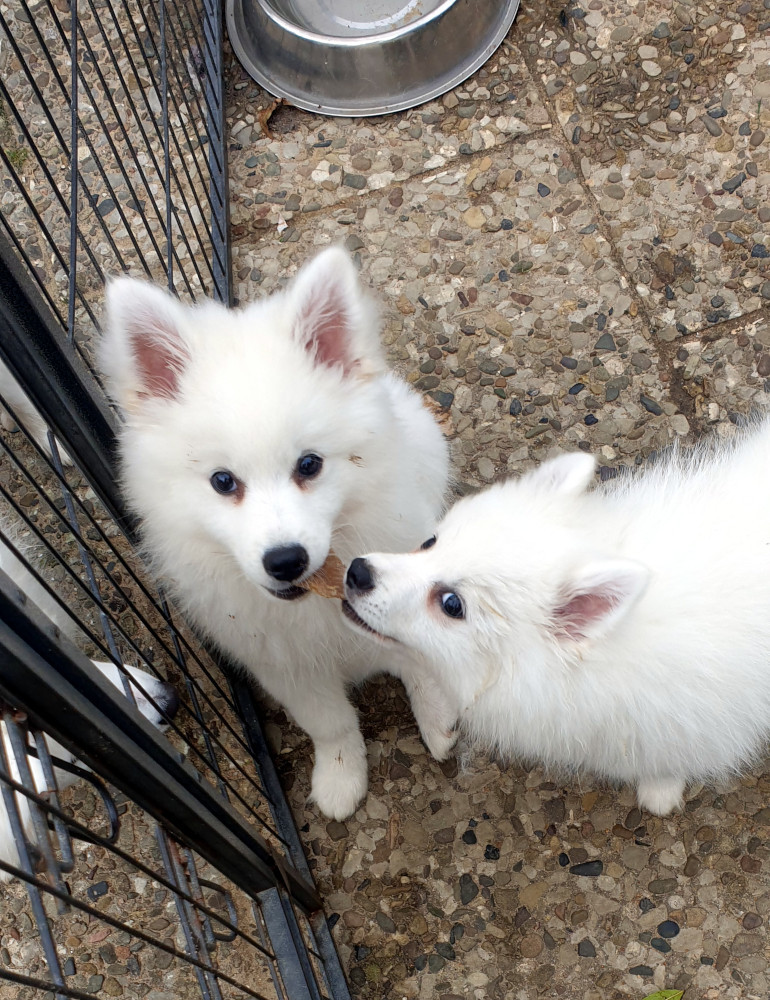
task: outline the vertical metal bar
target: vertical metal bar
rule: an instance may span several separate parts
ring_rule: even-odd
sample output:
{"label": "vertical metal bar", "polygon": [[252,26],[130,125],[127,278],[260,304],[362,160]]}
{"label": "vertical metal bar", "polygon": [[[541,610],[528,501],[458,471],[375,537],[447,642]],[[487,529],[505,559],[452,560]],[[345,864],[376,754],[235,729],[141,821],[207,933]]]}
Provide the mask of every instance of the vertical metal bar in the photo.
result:
{"label": "vertical metal bar", "polygon": [[222,664],[229,683],[230,691],[236,711],[242,723],[248,746],[254,759],[260,782],[265,791],[276,828],[285,842],[291,863],[310,879],[310,872],[294,819],[284,793],[266,741],[250,684],[244,677],[226,664]]}
{"label": "vertical metal bar", "polygon": [[[169,109],[170,113],[176,112],[177,116],[182,117],[184,109],[190,109],[192,103],[197,109],[199,121],[203,123],[208,121],[200,106],[197,96],[200,89],[199,82],[197,89],[193,86],[192,102],[185,96],[185,83],[178,70],[178,62],[172,56],[168,63],[170,84],[169,93],[170,100]],[[167,42],[170,54],[175,44],[177,52],[182,46],[174,28],[174,19],[171,15],[166,18],[167,36]],[[195,188],[196,184],[185,163],[182,150],[176,136],[176,132],[172,130],[171,135],[177,155],[180,159],[180,166],[191,187]],[[191,168],[200,182],[204,184],[204,173],[200,158],[196,157]],[[212,208],[211,191],[207,188],[206,199]],[[187,69],[187,60],[181,60],[188,74],[187,78],[192,84],[192,80]],[[179,91],[179,96],[176,92],[175,83]],[[195,192],[196,202],[199,195]],[[178,184],[179,177],[174,177]]]}
{"label": "vertical metal bar", "polygon": [[327,920],[326,914],[321,910],[313,914],[308,918],[313,936],[321,959],[323,970],[331,996],[335,1000],[351,1000],[351,995],[349,989]]}
{"label": "vertical metal bar", "polygon": [[70,113],[71,117],[70,152],[70,256],[69,279],[68,323],[67,333],[70,342],[74,342],[78,241],[78,63],[77,59],[78,13],[78,0],[71,0],[71,37],[70,44],[71,76]]}
{"label": "vertical metal bar", "polygon": [[[275,824],[287,847],[292,864],[310,880],[312,877],[294,819],[282,789],[279,777],[267,744],[252,690],[248,682],[232,671],[227,671],[230,688],[236,710],[243,723],[244,732],[255,762],[261,783],[265,790]],[[349,990],[324,912],[320,910],[309,919],[323,965],[323,970],[334,1000],[351,1000]]]}
{"label": "vertical metal bar", "polygon": [[294,920],[293,912],[288,916],[278,889],[273,888],[259,894],[259,898],[279,972],[287,993],[291,1000],[320,1000],[320,998],[303,944],[298,952],[290,921]]}
{"label": "vertical metal bar", "polygon": [[269,967],[271,979],[275,990],[276,996],[285,1000],[292,1000],[287,995],[285,987],[281,979],[279,970],[272,951],[272,942],[268,941],[266,919],[261,907],[258,901],[252,899],[251,906],[255,924],[260,941],[265,949],[270,948],[272,957],[269,960]]}
{"label": "vertical metal bar", "polygon": [[223,29],[222,6],[217,0],[203,0],[203,24],[205,37],[210,40],[210,45],[203,45],[203,55],[205,70],[206,105],[210,112],[210,117],[206,124],[209,137],[209,162],[211,197],[217,217],[212,222],[211,229],[215,293],[217,299],[227,305],[232,305],[232,282],[231,249],[229,237],[229,205],[223,67]]}
{"label": "vertical metal bar", "polygon": [[[55,944],[39,890],[36,885],[27,882],[27,889],[31,906],[42,942],[44,956],[48,964],[54,983],[58,986],[64,986],[64,979]],[[23,828],[15,793],[6,782],[0,780],[3,803],[9,820],[13,837],[19,856],[19,866],[30,879],[35,879],[34,867],[29,853],[28,844]],[[12,777],[4,740],[0,739],[0,779]],[[57,992],[57,1000],[63,995]]]}
{"label": "vertical metal bar", "polygon": [[[130,152],[130,164],[136,171],[150,203],[150,213],[156,217],[163,232],[164,216],[155,199],[146,170],[139,157],[135,143],[112,97],[108,96],[107,101],[112,110],[124,141]],[[157,122],[152,117],[149,123],[144,121],[150,108],[145,91],[141,91],[144,107],[138,108],[130,89],[125,88],[126,101],[144,144],[144,151],[150,161],[148,167],[160,176],[161,170],[151,138],[146,132],[149,127],[159,139],[162,134]],[[160,260],[163,255],[151,222],[140,207],[140,194],[128,177],[125,169],[121,164],[121,170],[144,226],[144,230]],[[128,62],[134,75],[139,79],[139,72],[126,36],[121,26],[119,12],[113,3],[110,9],[113,27],[122,44],[123,56]],[[116,75],[120,78],[120,71],[114,47],[110,42],[107,31],[93,0],[88,0],[89,10],[98,27]],[[109,96],[109,82],[95,60],[95,72]],[[145,55],[139,67],[150,75],[153,87],[150,62]],[[150,269],[144,255],[139,255],[146,272],[150,275]],[[182,190],[181,204],[189,213],[189,206]],[[83,40],[90,54],[94,53],[87,36]],[[171,205],[177,221],[179,217],[178,205]],[[175,246],[173,252],[178,266],[182,266]],[[187,292],[193,294],[193,287],[186,281]],[[131,26],[134,30],[134,39],[138,42],[135,28],[131,20]],[[196,261],[194,261],[196,272],[202,280]],[[189,250],[189,240],[185,236],[185,243]],[[114,145],[107,132],[108,143]],[[128,226],[130,236],[133,227]],[[114,150],[114,155],[119,159],[118,153]]]}
{"label": "vertical metal bar", "polygon": [[[193,907],[179,894],[175,893],[174,898],[188,953],[191,957],[198,958],[208,964],[209,960],[208,949],[200,934],[194,934],[193,923],[195,916]],[[184,889],[184,874],[173,858],[173,850],[162,828],[158,826],[155,831],[167,877],[180,889]],[[216,979],[196,966],[195,970],[199,988],[204,1000],[222,1000]]]}
{"label": "vertical metal bar", "polygon": [[[60,485],[70,529],[77,545],[79,557],[83,566],[91,593],[98,610],[102,632],[113,660],[117,664],[121,662],[121,656],[108,618],[102,608],[103,602],[92,564],[83,542],[77,517],[71,495],[66,483],[55,437],[49,430],[48,437],[53,465],[61,480]],[[135,705],[136,701],[132,687],[125,672],[120,670],[120,678],[124,693],[128,700]]]}
{"label": "vertical metal bar", "polygon": [[[189,887],[190,894],[197,900],[203,901],[203,895],[193,853],[185,847],[183,865]],[[207,949],[211,952],[216,946],[216,939],[210,919],[207,913],[201,911],[198,918],[202,927],[203,938]]]}
{"label": "vertical metal bar", "polygon": [[170,180],[170,154],[168,104],[167,54],[166,45],[166,13],[165,0],[159,0],[160,52],[161,74],[161,90],[164,154],[164,185],[166,204],[167,268],[167,280],[169,290],[174,291],[173,257],[172,250],[173,237],[172,224],[172,206]]}
{"label": "vertical metal bar", "polygon": [[[34,833],[35,841],[55,886],[62,892],[66,891],[50,841],[47,818],[42,808],[33,799],[28,799],[26,803]],[[27,755],[26,730],[23,734],[9,709],[3,713],[3,721],[20,782],[25,788],[37,793],[37,788],[31,772]],[[60,899],[57,904],[59,913],[66,913],[66,906]]]}
{"label": "vertical metal bar", "polygon": [[[173,148],[176,156],[169,161],[169,169],[176,197],[172,197],[171,202],[173,216],[179,231],[184,232],[184,226],[179,215],[182,209],[191,215],[190,207],[185,190],[185,180],[192,199],[204,218],[204,213],[197,181],[201,184],[205,183],[200,157],[196,156],[193,162],[192,175],[185,161],[184,151],[175,130],[170,130],[169,135],[170,140],[169,151]],[[147,9],[154,13],[153,24],[157,24],[160,34],[160,18],[152,5],[135,4],[134,8],[139,15],[146,30],[151,33],[152,27],[147,17]],[[170,65],[166,62],[167,80],[168,112],[181,116],[184,99],[180,102],[175,95],[172,78],[170,89],[168,85],[168,70]],[[150,79],[150,85],[157,90],[162,86],[156,79],[150,63],[146,60],[146,66]],[[193,294],[189,281],[175,250],[175,256],[188,291]],[[123,8],[129,17],[128,0],[121,0]],[[170,66],[174,78],[179,82],[172,59]],[[155,131],[162,138],[162,130],[155,121]],[[197,235],[197,225],[193,220],[192,227]],[[207,189],[207,200],[210,204],[210,194]],[[211,264],[207,260],[212,276],[213,272]],[[167,18],[166,25],[172,22]],[[208,227],[205,234],[209,236]],[[178,197],[179,205],[175,204]]]}
{"label": "vertical metal bar", "polygon": [[[32,735],[46,786],[49,790],[48,802],[56,809],[60,809],[57,784],[51,759],[44,734],[38,730],[33,730]],[[70,872],[74,866],[74,858],[72,848],[72,841],[66,826],[61,817],[53,816],[52,821],[57,836],[61,858],[58,869],[63,872]]]}
{"label": "vertical metal bar", "polygon": [[165,620],[167,628],[171,636],[176,662],[181,669],[185,680],[185,685],[189,696],[193,714],[200,724],[208,758],[212,769],[216,777],[219,790],[225,799],[229,800],[227,788],[221,777],[221,771],[209,730],[204,721],[196,688],[186,666],[185,659],[177,633],[172,620],[171,611],[165,598],[161,596],[158,605]]}

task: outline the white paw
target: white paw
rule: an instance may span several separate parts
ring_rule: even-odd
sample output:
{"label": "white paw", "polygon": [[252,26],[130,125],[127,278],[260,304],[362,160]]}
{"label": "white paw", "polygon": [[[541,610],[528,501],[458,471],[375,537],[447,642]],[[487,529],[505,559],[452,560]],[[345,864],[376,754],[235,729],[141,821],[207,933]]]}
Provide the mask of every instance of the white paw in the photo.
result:
{"label": "white paw", "polygon": [[[57,440],[58,453],[63,466],[70,467],[74,464],[74,461],[67,451],[65,450]],[[46,451],[48,452],[51,450],[46,447]]]}
{"label": "white paw", "polygon": [[320,751],[316,746],[316,763],[313,771],[310,797],[318,806],[323,814],[335,820],[341,821],[352,815],[367,793],[368,778],[366,757],[362,740],[360,747],[334,751]]}
{"label": "white paw", "polygon": [[0,411],[0,424],[4,429],[10,433],[18,432],[18,426],[9,413],[4,409]]}
{"label": "white paw", "polygon": [[458,730],[452,729],[443,730],[439,729],[433,730],[421,730],[420,734],[430,754],[436,761],[441,762],[447,759],[458,740]]}
{"label": "white paw", "polygon": [[668,778],[663,779],[640,781],[637,786],[637,799],[640,807],[655,815],[664,816],[683,807],[685,782],[678,779]]}
{"label": "white paw", "polygon": [[[57,437],[56,442],[57,450],[62,466],[67,467],[74,465],[73,460],[67,451],[63,447]],[[53,461],[53,455],[48,440],[47,435],[44,433],[36,438],[40,446],[49,458]]]}

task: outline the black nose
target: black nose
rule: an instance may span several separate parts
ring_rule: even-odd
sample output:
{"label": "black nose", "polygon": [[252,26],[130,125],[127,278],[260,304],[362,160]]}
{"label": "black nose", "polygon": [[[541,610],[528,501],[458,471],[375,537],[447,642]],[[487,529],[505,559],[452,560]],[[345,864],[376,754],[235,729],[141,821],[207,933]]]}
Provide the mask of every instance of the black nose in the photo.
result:
{"label": "black nose", "polygon": [[263,557],[263,565],[267,573],[276,580],[284,582],[292,582],[301,576],[307,568],[309,563],[309,557],[307,551],[300,545],[289,545],[268,550]]}
{"label": "black nose", "polygon": [[348,569],[346,577],[346,581],[349,588],[356,593],[363,593],[374,589],[374,577],[371,568],[364,558],[357,558],[353,560]]}
{"label": "black nose", "polygon": [[178,694],[175,688],[167,682],[164,682],[159,685],[159,690],[155,700],[159,709],[168,720],[173,719],[177,713],[180,703]]}

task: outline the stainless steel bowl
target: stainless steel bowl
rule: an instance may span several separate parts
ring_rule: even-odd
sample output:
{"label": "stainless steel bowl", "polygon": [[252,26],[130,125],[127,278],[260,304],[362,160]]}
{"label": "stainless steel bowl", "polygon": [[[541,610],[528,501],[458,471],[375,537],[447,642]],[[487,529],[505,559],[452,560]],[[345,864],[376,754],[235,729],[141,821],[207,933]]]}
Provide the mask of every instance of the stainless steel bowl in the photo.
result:
{"label": "stainless steel bowl", "polygon": [[388,113],[411,107],[442,94],[467,78],[492,55],[510,28],[519,5],[517,0],[227,0],[226,12],[230,40],[239,59],[253,78],[271,93],[303,109],[331,115],[360,116]]}

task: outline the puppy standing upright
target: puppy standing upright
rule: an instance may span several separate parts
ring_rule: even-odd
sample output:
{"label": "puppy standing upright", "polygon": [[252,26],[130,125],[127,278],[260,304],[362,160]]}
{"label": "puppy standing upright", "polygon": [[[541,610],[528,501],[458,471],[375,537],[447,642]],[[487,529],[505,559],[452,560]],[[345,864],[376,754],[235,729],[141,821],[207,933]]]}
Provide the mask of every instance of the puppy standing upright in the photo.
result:
{"label": "puppy standing upright", "polygon": [[411,555],[375,555],[354,561],[348,573],[348,615],[356,624],[424,652],[437,666],[457,712],[473,735],[509,753],[636,784],[640,805],[662,815],[680,805],[686,782],[724,778],[763,752],[770,733],[770,420],[725,443],[673,453],[639,476],[626,475],[586,494],[594,469],[593,459],[579,453],[554,459],[533,472],[456,504],[421,552]]}
{"label": "puppy standing upright", "polygon": [[356,715],[346,696],[346,686],[384,668],[402,675],[424,738],[433,755],[443,757],[451,746],[446,707],[411,666],[415,657],[380,655],[376,645],[352,634],[343,624],[339,603],[309,594],[299,585],[323,565],[331,549],[346,561],[367,547],[396,551],[417,545],[441,510],[448,474],[447,448],[440,431],[418,396],[385,370],[374,311],[359,288],[354,267],[343,251],[330,248],[305,267],[286,291],[234,312],[212,302],[187,308],[156,287],[123,277],[107,286],[108,321],[101,356],[112,394],[127,418],[120,438],[123,484],[131,508],[141,518],[144,546],[152,565],[199,628],[236,661],[250,669],[312,738],[316,755],[311,793],[324,813],[340,820],[351,813],[367,790],[366,754]]}

